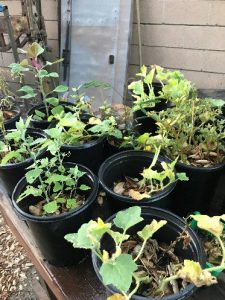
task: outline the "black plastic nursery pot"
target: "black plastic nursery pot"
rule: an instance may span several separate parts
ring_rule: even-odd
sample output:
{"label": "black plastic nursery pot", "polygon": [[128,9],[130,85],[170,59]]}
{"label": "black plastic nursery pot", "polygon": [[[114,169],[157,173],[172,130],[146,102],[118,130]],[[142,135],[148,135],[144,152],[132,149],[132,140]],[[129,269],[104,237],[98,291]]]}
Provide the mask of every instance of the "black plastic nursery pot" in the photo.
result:
{"label": "black plastic nursery pot", "polygon": [[14,105],[11,109],[8,109],[3,107],[3,112],[6,111],[8,111],[14,113],[14,116],[13,117],[9,119],[4,121],[4,126],[6,130],[15,129],[16,127],[16,123],[19,119],[21,115],[21,110],[19,106],[18,105]]}
{"label": "black plastic nursery pot", "polygon": [[[20,180],[15,189],[12,198],[13,205],[18,217],[25,221],[29,227],[38,246],[44,258],[51,264],[58,266],[72,265],[78,263],[87,254],[84,250],[74,249],[71,244],[64,239],[64,236],[68,233],[77,231],[83,223],[87,222],[91,219],[93,206],[95,200],[98,192],[98,181],[96,176],[87,168],[79,164],[78,166],[80,170],[87,173],[80,179],[79,184],[86,184],[92,188],[86,192],[86,202],[78,208],[62,214],[53,216],[34,216],[29,213],[29,205],[34,205],[41,200],[31,196],[25,198],[18,203],[16,203],[19,196],[26,186],[27,182],[25,177]],[[76,165],[72,163],[64,163],[64,167],[73,167]]]}
{"label": "black plastic nursery pot", "polygon": [[[184,229],[185,223],[183,219],[172,213],[165,210],[159,208],[147,207],[142,207],[142,211],[141,215],[144,220],[140,223],[132,227],[127,233],[131,235],[142,229],[146,224],[150,224],[153,219],[160,220],[166,220],[167,224],[154,234],[153,239],[155,239],[159,242],[163,242],[169,244],[176,239],[176,237],[180,235]],[[190,237],[190,242],[187,248],[183,250],[183,245],[181,241],[176,244],[175,250],[175,254],[179,257],[186,259],[194,260],[199,262],[201,266],[204,266],[206,261],[203,248],[201,242],[196,234],[192,229],[188,229]],[[183,289],[179,293],[157,299],[169,300],[181,300],[188,299],[197,289],[193,284],[189,284]],[[99,270],[101,266],[101,263],[97,256],[92,252],[92,260],[94,269],[100,281],[103,283]],[[101,248],[109,250],[110,241],[107,237],[102,239],[102,243]],[[130,299],[135,300],[146,300],[144,299],[153,300],[157,298],[149,297],[151,296],[146,297],[135,295]],[[110,295],[111,294],[118,293],[119,291],[111,285],[105,286]],[[114,215],[105,222],[110,223],[115,216],[115,215]],[[112,228],[116,229],[115,224]]]}
{"label": "black plastic nursery pot", "polygon": [[[126,176],[133,178],[138,178],[145,167],[149,167],[152,161],[154,154],[147,152],[143,151],[127,150],[114,155],[105,160],[101,166],[98,175],[100,183],[102,187],[105,191],[112,211],[115,212],[128,207],[137,205],[142,206],[155,206],[171,210],[173,206],[171,197],[171,193],[176,186],[176,182],[171,184],[163,190],[157,193],[152,195],[151,198],[145,199],[138,201],[134,200],[129,197],[117,194],[113,190],[114,183],[119,181]],[[158,161],[156,165],[157,168],[161,168],[160,162],[164,161],[166,162],[170,162],[169,159],[162,156],[158,156]]]}
{"label": "black plastic nursery pot", "polygon": [[65,163],[66,162],[72,162],[84,165],[85,166],[92,170],[96,175],[102,162],[104,161],[105,149],[104,142],[105,144],[105,137],[100,137],[98,138],[88,142],[81,145],[63,145],[60,150],[68,155],[64,158]]}
{"label": "black plastic nursery pot", "polygon": [[[26,171],[25,169],[33,163],[33,159],[30,157],[25,160],[21,162],[17,163],[10,163],[6,165],[0,165],[0,182],[4,189],[11,198],[11,196],[13,191],[16,185],[21,178],[25,175]],[[46,134],[40,130],[29,128],[26,130],[26,134],[33,137],[34,138],[39,138],[46,137]],[[46,152],[45,148],[39,152],[37,158],[39,158],[43,157]],[[3,136],[1,133],[0,135],[0,139],[1,141]]]}
{"label": "black plastic nursery pot", "polygon": [[173,192],[173,200],[174,206],[173,211],[178,214],[182,216],[186,216],[191,213],[195,211],[199,211],[203,214],[210,214],[210,205],[214,204],[212,203],[220,177],[222,174],[225,167],[225,161],[221,164],[206,168],[202,167],[197,167],[185,164],[178,162],[176,165],[177,172],[185,172],[188,177],[189,177],[189,181],[184,182],[180,181],[177,184],[176,188]]}
{"label": "black plastic nursery pot", "polygon": [[[51,122],[47,120],[37,120],[31,119],[31,123],[34,128],[42,129],[43,130],[48,128],[52,122]],[[35,106],[31,108],[28,112],[28,116],[32,116],[35,112],[35,110],[42,111],[40,112],[46,113],[46,109],[44,103],[36,105]],[[67,107],[72,107],[76,105],[74,103],[66,102],[62,102],[64,101],[60,102],[59,101],[59,105],[61,105],[65,107],[65,112],[69,112],[71,110]],[[54,107],[49,105],[49,112]]]}
{"label": "black plastic nursery pot", "polygon": [[[141,110],[138,110],[134,112],[133,117],[134,119],[133,124],[138,134],[149,133],[155,134],[155,133],[157,129],[156,121],[152,118],[148,116],[146,116],[145,112]],[[168,104],[164,99],[160,99],[162,100],[154,106],[156,107],[150,108],[146,108],[144,109],[148,112],[152,111],[156,111],[158,112],[167,109],[168,105]]]}
{"label": "black plastic nursery pot", "polygon": [[115,154],[119,153],[123,151],[129,150],[133,150],[134,149],[130,146],[125,148],[124,147],[120,147],[119,144],[116,139],[112,138],[107,137],[109,138],[106,139],[105,152],[106,150],[105,154],[105,158],[107,158]]}

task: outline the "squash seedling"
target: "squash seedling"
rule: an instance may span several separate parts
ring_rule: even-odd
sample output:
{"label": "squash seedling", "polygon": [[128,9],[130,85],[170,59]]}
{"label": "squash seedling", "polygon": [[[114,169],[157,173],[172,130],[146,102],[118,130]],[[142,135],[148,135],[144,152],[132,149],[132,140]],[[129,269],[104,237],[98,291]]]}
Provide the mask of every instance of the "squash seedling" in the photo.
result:
{"label": "squash seedling", "polygon": [[[116,299],[123,300],[130,300],[134,294],[154,297],[163,296],[173,293],[168,287],[173,284],[177,286],[176,292],[179,293],[180,281],[185,285],[192,283],[198,287],[213,284],[217,282],[216,278],[210,274],[216,270],[221,270],[225,269],[225,246],[222,240],[222,236],[224,228],[222,221],[225,221],[225,215],[212,217],[206,216],[190,216],[196,220],[199,228],[212,234],[218,241],[220,245],[222,253],[222,259],[220,265],[206,269],[202,268],[198,261],[195,261],[179,258],[175,254],[171,246],[175,246],[177,240],[183,240],[184,247],[187,247],[189,240],[187,231],[185,230],[177,237],[176,241],[167,246],[152,239],[153,235],[166,225],[168,221],[153,219],[151,223],[146,225],[140,230],[130,235],[128,230],[143,220],[141,213],[141,208],[135,206],[119,212],[117,214],[111,223],[104,223],[99,217],[97,221],[92,220],[81,226],[77,233],[72,233],[65,236],[66,240],[73,244],[75,248],[91,249],[98,258],[101,263],[99,272],[105,285],[113,285],[119,292],[107,298],[110,300]],[[164,265],[156,263],[168,254],[166,262],[169,256],[172,263],[164,263],[170,265],[170,273],[163,272]],[[147,261],[145,258],[145,253],[150,246],[152,255]],[[104,243],[104,237],[107,235],[112,241],[110,250],[108,243]],[[156,275],[157,269],[160,275]]]}

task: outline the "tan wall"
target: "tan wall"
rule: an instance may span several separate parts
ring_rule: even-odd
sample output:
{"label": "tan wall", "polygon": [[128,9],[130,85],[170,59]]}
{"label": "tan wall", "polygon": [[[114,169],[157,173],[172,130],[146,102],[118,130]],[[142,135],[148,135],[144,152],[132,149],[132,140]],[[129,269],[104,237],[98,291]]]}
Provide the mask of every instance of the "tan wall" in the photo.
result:
{"label": "tan wall", "polygon": [[[48,45],[52,50],[52,52],[49,52],[49,56],[51,59],[58,58],[59,54],[58,43],[58,11],[57,13],[58,0],[42,0],[42,12],[45,20],[45,24],[47,33]],[[7,68],[9,64],[15,62],[11,50],[5,53],[0,53],[0,71],[4,72],[7,79],[11,84],[15,88],[20,87],[11,79],[9,69]],[[8,6],[10,15],[22,15],[21,6],[21,1],[17,0],[5,1],[4,0],[0,3]],[[26,83],[33,83],[33,78],[26,78]],[[23,54],[19,56],[23,59]]]}
{"label": "tan wall", "polygon": [[[212,89],[225,89],[225,0],[208,0],[140,0],[141,35],[142,39],[142,46],[143,64],[149,65],[153,64],[157,64],[167,68],[182,70],[186,77],[194,81],[199,88]],[[133,77],[138,69],[139,62],[138,51],[138,41],[137,28],[136,9],[134,5],[134,15],[133,34],[129,64],[129,77]]]}

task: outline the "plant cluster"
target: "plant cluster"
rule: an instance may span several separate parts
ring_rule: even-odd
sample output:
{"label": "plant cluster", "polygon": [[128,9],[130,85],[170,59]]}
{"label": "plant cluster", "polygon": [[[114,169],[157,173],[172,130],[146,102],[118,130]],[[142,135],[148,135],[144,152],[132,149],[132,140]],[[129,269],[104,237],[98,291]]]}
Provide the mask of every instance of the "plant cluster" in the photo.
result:
{"label": "plant cluster", "polygon": [[15,101],[15,97],[16,95],[10,90],[8,85],[3,74],[0,74],[0,109],[4,111],[4,110],[9,109],[11,109],[13,104]]}
{"label": "plant cluster", "polygon": [[16,124],[16,130],[9,131],[5,131],[4,124],[3,116],[1,116],[0,121],[0,126],[2,130],[2,138],[0,141],[0,165],[5,165],[11,163],[17,163],[21,162],[30,157],[31,154],[33,153],[37,154],[40,151],[42,143],[45,139],[36,139],[32,136],[27,133],[28,128],[30,123],[31,117],[28,117],[26,121],[21,118]]}
{"label": "plant cluster", "polygon": [[[101,262],[100,272],[104,285],[112,285],[119,290],[119,293],[107,298],[110,299],[130,300],[133,295],[138,293],[142,285],[151,285],[153,278],[151,275],[151,269],[141,273],[139,267],[143,263],[141,260],[146,244],[159,229],[166,225],[167,221],[163,220],[158,221],[154,219],[150,224],[145,225],[142,229],[132,234],[132,236],[137,235],[143,242],[136,252],[136,256],[127,253],[123,253],[123,243],[131,237],[129,229],[143,220],[140,207],[132,207],[122,211],[120,211],[110,223],[104,223],[99,217],[98,221],[91,221],[81,226],[77,233],[67,234],[65,239],[72,243],[75,248],[91,249]],[[192,283],[199,287],[205,285],[210,285],[216,283],[216,278],[210,274],[216,270],[223,270],[225,267],[225,246],[221,238],[223,234],[224,228],[222,221],[225,221],[225,215],[211,217],[204,215],[193,215],[190,217],[197,221],[197,226],[201,229],[208,232],[217,239],[222,251],[222,259],[219,265],[204,269],[198,262],[190,260],[184,260],[183,264],[176,267],[170,276],[160,279],[153,293],[155,295],[161,296],[165,295],[169,284],[180,279],[188,283]],[[111,250],[104,243],[104,236],[107,234],[113,241]],[[187,234],[184,241],[187,241]]]}
{"label": "plant cluster", "polygon": [[51,159],[47,157],[40,159],[36,159],[35,155],[33,155],[34,162],[31,166],[27,168],[28,171],[25,176],[28,184],[25,189],[20,195],[18,199],[18,202],[31,195],[38,198],[40,200],[36,206],[30,206],[30,212],[37,215],[47,215],[63,213],[79,207],[85,202],[85,196],[84,192],[89,190],[91,188],[85,184],[81,184],[80,180],[86,173],[80,170],[77,165],[69,167],[63,164],[64,154],[60,153],[61,141],[61,131],[55,128],[46,130],[46,132],[50,138],[45,141],[42,146],[43,148],[47,147],[47,149],[52,155]]}
{"label": "plant cluster", "polygon": [[121,181],[117,182],[114,186],[114,192],[122,195],[131,197],[133,199],[138,201],[152,197],[156,193],[162,191],[173,183],[179,180],[187,182],[188,178],[185,173],[181,173],[175,172],[175,167],[177,159],[169,163],[164,161],[159,164],[158,159],[160,151],[160,146],[156,151],[152,160],[152,162],[149,167],[143,169],[143,170],[140,174],[141,179],[135,178],[125,177],[125,181]]}

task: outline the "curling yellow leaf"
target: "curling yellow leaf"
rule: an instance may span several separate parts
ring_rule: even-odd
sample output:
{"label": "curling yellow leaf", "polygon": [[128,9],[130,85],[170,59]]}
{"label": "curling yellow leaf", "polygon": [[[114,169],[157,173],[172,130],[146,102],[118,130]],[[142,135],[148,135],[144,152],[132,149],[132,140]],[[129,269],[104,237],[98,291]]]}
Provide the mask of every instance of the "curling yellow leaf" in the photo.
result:
{"label": "curling yellow leaf", "polygon": [[102,123],[103,122],[99,119],[94,117],[91,117],[89,120],[89,124],[94,125],[101,125]]}
{"label": "curling yellow leaf", "polygon": [[128,195],[129,193],[129,196],[133,199],[138,201],[142,200],[146,198],[148,198],[151,196],[145,193],[141,193],[137,191],[133,190],[135,189],[130,189]]}
{"label": "curling yellow leaf", "polygon": [[139,236],[145,240],[146,240],[152,237],[155,232],[157,231],[167,223],[168,222],[164,220],[156,221],[154,218],[153,220],[150,224],[145,226],[142,230],[137,233]]}
{"label": "curling yellow leaf", "polygon": [[197,221],[197,226],[202,229],[203,229],[217,236],[221,235],[222,232],[224,227],[220,219],[225,219],[225,215],[221,216],[216,216],[210,217],[206,215],[191,215],[192,218],[196,221]]}
{"label": "curling yellow leaf", "polygon": [[210,272],[209,272],[205,269],[203,270],[198,262],[193,261],[189,260],[184,260],[184,267],[179,270],[178,272],[178,276],[183,279],[187,282],[192,283],[198,287],[200,287],[206,285],[208,286],[213,284],[217,283],[217,281],[216,277],[212,276]]}
{"label": "curling yellow leaf", "polygon": [[125,296],[124,296],[120,294],[116,293],[116,294],[111,295],[113,296],[107,297],[107,300],[126,300]]}

